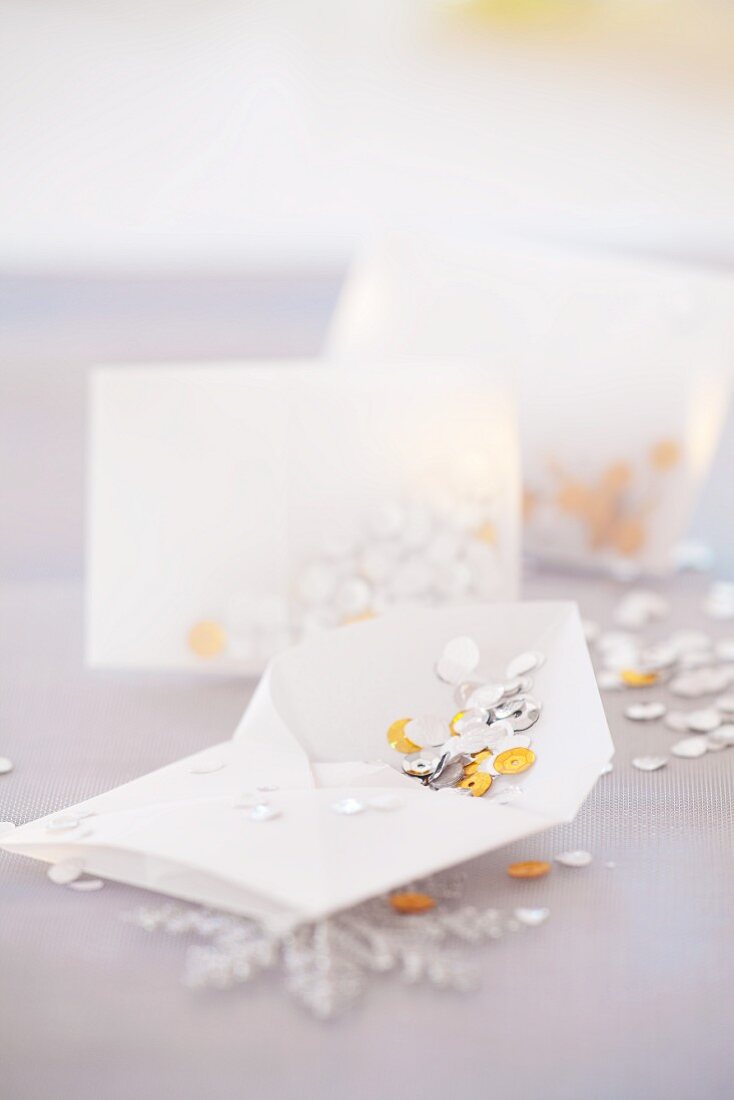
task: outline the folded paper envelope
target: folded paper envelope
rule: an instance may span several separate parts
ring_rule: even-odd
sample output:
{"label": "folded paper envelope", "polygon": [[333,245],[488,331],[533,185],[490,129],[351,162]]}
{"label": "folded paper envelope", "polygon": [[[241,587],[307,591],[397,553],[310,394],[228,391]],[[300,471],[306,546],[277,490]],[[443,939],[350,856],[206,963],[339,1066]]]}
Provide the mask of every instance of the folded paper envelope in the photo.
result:
{"label": "folded paper envelope", "polygon": [[[77,858],[90,873],[289,927],[324,915],[572,818],[614,751],[575,604],[539,602],[400,611],[314,637],[278,657],[270,664],[232,740],[203,751],[86,802],[28,824],[3,837],[2,847],[50,862]],[[448,640],[463,635],[475,639],[482,657],[472,680],[501,679],[508,661],[522,650],[540,650],[547,661],[534,675],[533,695],[542,703],[542,716],[532,730],[536,763],[520,777],[522,790],[505,803],[501,776],[483,798],[466,797],[453,789],[434,791],[402,772],[402,757],[387,745],[386,730],[397,718],[433,714],[445,716],[447,726],[456,710],[453,687],[436,676],[435,664]],[[267,820],[252,820],[252,803],[266,803],[278,813]],[[367,808],[354,814],[337,813],[333,807],[351,797]],[[393,794],[389,811],[369,804],[379,794]]]}

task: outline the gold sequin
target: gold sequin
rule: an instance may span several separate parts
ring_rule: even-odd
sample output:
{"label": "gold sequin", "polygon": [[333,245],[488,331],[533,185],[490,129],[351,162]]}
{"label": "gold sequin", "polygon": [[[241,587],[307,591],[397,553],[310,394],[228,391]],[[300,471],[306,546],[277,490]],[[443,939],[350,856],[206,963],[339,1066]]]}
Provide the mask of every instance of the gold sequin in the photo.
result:
{"label": "gold sequin", "polygon": [[489,546],[494,546],[497,540],[497,536],[495,526],[489,521],[485,521],[479,528],[474,531],[474,538],[479,541]]}
{"label": "gold sequin", "polygon": [[650,451],[650,462],[653,468],[662,471],[666,471],[672,468],[679,462],[681,453],[679,445],[674,440],[662,440],[655,444]]}
{"label": "gold sequin", "polygon": [[627,518],[616,523],[611,533],[611,543],[618,552],[624,555],[634,555],[642,549],[645,541],[645,527],[639,520],[632,518]]}
{"label": "gold sequin", "polygon": [[526,770],[533,764],[536,758],[531,749],[523,747],[518,747],[505,750],[497,755],[493,762],[494,767],[498,774],[517,774]]}
{"label": "gold sequin", "polygon": [[476,754],[473,758],[472,762],[464,766],[464,777],[475,774],[481,762],[491,756],[490,750],[485,750]]}
{"label": "gold sequin", "polygon": [[488,790],[492,783],[492,777],[485,773],[477,772],[464,777],[458,784],[458,787],[470,790],[473,797],[480,797]]}
{"label": "gold sequin", "polygon": [[216,656],[224,650],[226,643],[226,636],[222,627],[216,622],[209,620],[203,620],[194,624],[188,634],[187,641],[189,649],[197,656],[203,658],[211,658]]}
{"label": "gold sequin", "polygon": [[639,672],[633,669],[622,669],[619,674],[620,680],[628,686],[637,687],[651,686],[657,682],[658,678],[657,674],[652,672],[648,673]]}
{"label": "gold sequin", "polygon": [[531,861],[533,860],[513,863],[507,866],[506,870],[508,875],[513,878],[520,879],[529,879],[541,877],[547,874],[551,868],[550,863],[543,861]]}
{"label": "gold sequin", "polygon": [[413,719],[409,718],[403,718],[392,723],[388,729],[387,734],[387,740],[391,747],[396,751],[402,753],[407,754],[419,751],[420,747],[416,745],[404,734],[405,726]]}
{"label": "gold sequin", "polygon": [[391,895],[389,899],[391,905],[395,911],[401,914],[414,914],[427,911],[435,907],[435,900],[428,894],[417,892],[405,892]]}
{"label": "gold sequin", "polygon": [[345,626],[371,620],[377,616],[374,611],[366,611],[362,613],[348,616],[341,620],[340,625]]}

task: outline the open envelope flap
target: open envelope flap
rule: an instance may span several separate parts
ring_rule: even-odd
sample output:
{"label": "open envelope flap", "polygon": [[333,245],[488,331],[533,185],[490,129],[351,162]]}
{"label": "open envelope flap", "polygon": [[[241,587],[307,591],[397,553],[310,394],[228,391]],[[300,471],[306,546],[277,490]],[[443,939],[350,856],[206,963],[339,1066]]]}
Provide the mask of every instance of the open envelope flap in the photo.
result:
{"label": "open envelope flap", "polygon": [[434,792],[436,798],[426,799],[419,788],[405,794],[405,808],[399,813],[374,811],[347,817],[332,813],[334,799],[349,796],[351,788],[282,792],[276,798],[282,816],[266,823],[255,823],[226,796],[111,813],[97,819],[92,836],[74,839],[45,835],[37,822],[19,829],[5,846],[11,850],[54,862],[60,859],[80,858],[87,871],[178,897],[285,924],[315,919],[542,829],[546,823],[531,814],[505,812],[499,805],[487,806],[481,815],[472,800]]}
{"label": "open envelope flap", "polygon": [[[438,679],[434,667],[447,641],[458,635],[469,634],[479,645],[482,661],[471,679],[501,679],[508,661],[522,650],[537,649],[546,655],[546,663],[534,673],[533,693],[544,707],[540,721],[533,729],[536,764],[523,777],[523,793],[511,807],[539,814],[554,822],[572,818],[614,750],[575,603],[565,602],[532,602],[393,611],[376,619],[319,635],[287,651],[270,664],[268,692],[273,709],[313,762],[373,760],[381,757],[399,771],[403,758],[388,747],[385,732],[395,719],[430,714],[445,715],[447,726],[456,709],[452,687]],[[247,738],[247,714],[235,736],[239,742]],[[430,801],[436,793],[422,788],[421,793]]]}

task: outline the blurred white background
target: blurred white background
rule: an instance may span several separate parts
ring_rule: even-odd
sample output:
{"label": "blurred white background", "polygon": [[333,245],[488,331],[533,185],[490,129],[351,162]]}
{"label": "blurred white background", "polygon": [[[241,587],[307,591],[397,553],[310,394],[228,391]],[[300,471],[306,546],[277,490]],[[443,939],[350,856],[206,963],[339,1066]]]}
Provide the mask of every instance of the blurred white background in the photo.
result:
{"label": "blurred white background", "polygon": [[388,228],[435,228],[476,239],[504,230],[726,262],[734,261],[734,13],[726,0],[245,0],[3,0],[0,54],[0,265],[6,270],[90,268],[235,267],[342,263],[359,239]]}
{"label": "blurred white background", "polygon": [[[0,0],[0,514],[12,517],[0,550],[0,570],[15,576],[78,574],[82,567],[85,378],[88,365],[99,361],[317,354],[347,261],[357,245],[388,230],[425,230],[489,244],[499,234],[572,242],[724,265],[734,265],[734,9],[729,0],[176,0]],[[730,429],[718,470],[702,504],[703,529],[717,532],[734,565],[723,494],[734,459],[734,426]]]}

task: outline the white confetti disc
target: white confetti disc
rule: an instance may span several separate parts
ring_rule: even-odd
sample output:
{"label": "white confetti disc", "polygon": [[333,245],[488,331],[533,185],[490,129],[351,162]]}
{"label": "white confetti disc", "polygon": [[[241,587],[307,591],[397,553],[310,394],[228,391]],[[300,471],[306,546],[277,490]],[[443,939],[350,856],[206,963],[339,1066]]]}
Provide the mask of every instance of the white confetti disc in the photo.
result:
{"label": "white confetti disc", "polygon": [[314,564],[305,569],[298,581],[298,591],[302,600],[309,605],[316,606],[324,603],[331,599],[335,585],[335,578],[332,569],[324,565]]}
{"label": "white confetti disc", "polygon": [[280,810],[266,803],[260,803],[248,811],[247,816],[249,820],[258,823],[269,821],[280,816],[281,812]]}
{"label": "white confetti disc", "polygon": [[666,707],[662,702],[652,702],[633,703],[625,709],[625,716],[629,719],[635,721],[652,721],[662,718],[666,712]]}
{"label": "white confetti disc", "polygon": [[404,733],[407,738],[420,748],[441,746],[446,740],[449,731],[447,722],[441,716],[429,715],[413,719],[405,725]]}
{"label": "white confetti disc", "polygon": [[688,716],[685,712],[671,711],[665,715],[664,724],[673,731],[683,733],[689,729],[688,722]]}
{"label": "white confetti disc", "polygon": [[667,757],[659,756],[641,756],[633,759],[632,764],[636,769],[647,772],[651,772],[663,768],[668,762]]}
{"label": "white confetti disc", "polygon": [[78,859],[66,859],[53,864],[49,868],[47,872],[47,876],[49,880],[56,884],[63,885],[69,884],[79,878],[83,870],[83,862]]}
{"label": "white confetti disc", "polygon": [[724,715],[734,715],[734,695],[725,695],[716,699],[715,704],[716,707],[719,712]]}
{"label": "white confetti disc", "polygon": [[538,651],[526,651],[516,656],[507,666],[505,672],[508,679],[512,679],[523,676],[542,666],[545,660],[545,655]]}
{"label": "white confetti disc", "polygon": [[696,758],[704,755],[707,750],[707,746],[705,738],[695,737],[690,737],[682,740],[673,745],[670,751],[674,756],[682,758]]}
{"label": "white confetti disc", "polygon": [[555,856],[555,861],[565,866],[577,868],[588,866],[592,861],[592,856],[590,852],[583,850],[573,850],[561,853]]}
{"label": "white confetti disc", "polygon": [[504,685],[497,683],[483,684],[473,690],[469,695],[466,701],[467,708],[490,708],[500,702],[504,695]]}
{"label": "white confetti disc", "polygon": [[360,813],[366,808],[364,803],[352,797],[347,797],[336,802],[331,805],[331,809],[337,814],[350,816]]}
{"label": "white confetti disc", "polygon": [[538,926],[547,920],[551,911],[547,908],[527,908],[521,907],[514,910],[514,917],[522,924],[531,927]]}
{"label": "white confetti disc", "polygon": [[718,660],[726,662],[734,662],[734,638],[720,639],[715,646],[715,653]]}
{"label": "white confetti disc", "polygon": [[620,690],[625,686],[619,676],[618,672],[606,669],[598,671],[596,679],[599,689],[605,691]]}
{"label": "white confetti disc", "polygon": [[706,735],[706,744],[710,747],[714,744],[724,747],[734,746],[734,725],[728,724]]}
{"label": "white confetti disc", "polygon": [[447,643],[437,664],[436,669],[439,678],[448,683],[457,684],[466,679],[468,675],[476,669],[480,658],[479,650],[472,638],[462,636],[453,639]]}
{"label": "white confetti disc", "polygon": [[8,773],[12,771],[14,766],[12,762],[9,758],[0,756],[0,775]]}
{"label": "white confetti disc", "polygon": [[692,712],[687,715],[687,728],[692,732],[706,734],[712,732],[722,724],[722,717],[718,710],[714,708],[707,708],[701,710]]}
{"label": "white confetti disc", "polygon": [[91,878],[87,879],[77,879],[68,883],[69,888],[82,892],[93,892],[102,889],[104,884],[102,880],[97,878]]}
{"label": "white confetti disc", "polygon": [[192,774],[201,775],[215,772],[225,768],[225,761],[218,757],[205,757],[192,762],[188,770]]}
{"label": "white confetti disc", "polygon": [[385,794],[377,795],[370,797],[367,804],[370,808],[382,811],[394,811],[403,807],[404,803],[402,799],[395,795],[387,793]]}
{"label": "white confetti disc", "polygon": [[69,831],[78,828],[81,820],[76,816],[62,815],[53,818],[47,822],[45,827],[49,830],[54,831]]}

